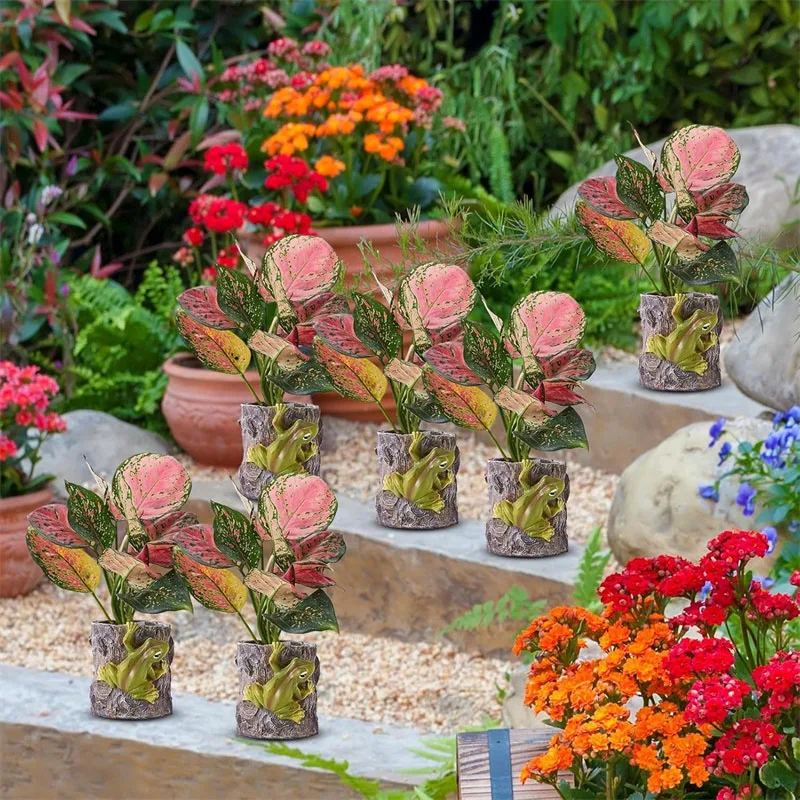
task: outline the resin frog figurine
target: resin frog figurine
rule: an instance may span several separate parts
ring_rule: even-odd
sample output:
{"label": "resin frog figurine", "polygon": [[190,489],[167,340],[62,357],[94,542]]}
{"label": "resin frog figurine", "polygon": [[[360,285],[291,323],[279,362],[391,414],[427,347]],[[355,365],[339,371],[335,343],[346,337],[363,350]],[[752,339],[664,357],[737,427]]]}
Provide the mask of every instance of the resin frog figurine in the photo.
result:
{"label": "resin frog figurine", "polygon": [[314,686],[311,677],[315,669],[313,661],[296,657],[291,659],[285,667],[281,668],[279,662],[284,645],[278,641],[273,647],[269,660],[269,665],[273,673],[272,677],[264,684],[252,683],[244,687],[243,698],[260,708],[268,710],[281,720],[290,720],[299,724],[305,716],[305,712],[299,703],[313,692]]}
{"label": "resin frog figurine", "polygon": [[455,458],[455,451],[436,447],[425,456],[421,456],[420,451],[424,434],[418,431],[412,434],[412,442],[408,449],[414,465],[404,473],[392,473],[385,476],[383,489],[400,498],[404,498],[421,509],[430,510],[438,513],[442,511],[445,504],[441,493],[443,489],[452,483],[454,479],[452,468]]}
{"label": "resin frog figurine", "polygon": [[266,445],[260,443],[249,448],[246,460],[276,476],[306,472],[303,464],[319,450],[315,441],[319,431],[318,423],[307,420],[297,420],[290,426],[286,427],[285,418],[288,407],[284,404],[277,404],[272,424],[276,435],[274,440]]}
{"label": "resin frog figurine", "polygon": [[137,648],[132,644],[137,630],[135,622],[127,622],[123,643],[128,655],[118,664],[107,662],[98,668],[97,679],[121,690],[135,700],[142,700],[152,704],[159,696],[159,691],[154,687],[154,682],[168,671],[167,657],[170,644],[166,641],[148,638]]}
{"label": "resin frog figurine", "polygon": [[677,294],[671,315],[677,326],[669,335],[655,334],[648,338],[646,345],[646,352],[655,354],[659,359],[671,362],[684,371],[702,375],[707,371],[708,365],[702,355],[717,343],[718,338],[714,330],[718,322],[718,316],[713,312],[697,309],[687,318],[683,318],[682,311],[686,299],[685,295]]}
{"label": "resin frog figurine", "polygon": [[565,504],[562,496],[566,485],[564,480],[547,474],[534,484],[530,483],[530,473],[534,463],[526,459],[522,464],[519,480],[523,492],[515,501],[503,500],[495,504],[493,516],[507,524],[519,528],[533,538],[539,538],[549,541],[555,533],[550,520],[563,509]]}

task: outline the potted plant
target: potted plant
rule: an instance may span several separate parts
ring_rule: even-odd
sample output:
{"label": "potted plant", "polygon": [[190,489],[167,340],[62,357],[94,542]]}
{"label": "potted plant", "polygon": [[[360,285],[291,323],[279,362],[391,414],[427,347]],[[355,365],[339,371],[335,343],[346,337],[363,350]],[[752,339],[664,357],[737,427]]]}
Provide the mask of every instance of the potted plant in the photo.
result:
{"label": "potted plant", "polygon": [[49,484],[52,479],[51,475],[36,473],[41,445],[51,434],[66,430],[66,423],[58,414],[48,411],[48,406],[59,388],[53,379],[41,373],[37,366],[19,368],[9,361],[1,361],[0,366],[0,597],[12,597],[30,592],[42,579],[42,572],[29,556],[25,543],[27,516],[33,509],[50,501],[52,494]]}
{"label": "potted plant", "polygon": [[[318,473],[321,424],[319,408],[311,403],[284,402],[285,391],[301,396],[331,388],[309,353],[315,317],[346,308],[344,300],[330,291],[338,284],[342,268],[332,248],[318,237],[290,236],[277,241],[267,252],[260,267],[246,257],[249,275],[225,267],[218,274],[217,285],[191,288],[178,297],[177,328],[202,365],[210,370],[241,377],[252,395],[252,402],[242,403],[240,420],[244,454],[239,471],[240,488],[247,498],[257,500],[265,483],[276,475],[300,472]],[[258,387],[253,387],[247,377],[247,369],[253,362],[259,377]],[[212,425],[197,419],[180,421],[201,430]]]}
{"label": "potted plant", "polygon": [[[422,384],[418,354],[451,338],[472,310],[477,293],[467,273],[456,265],[428,264],[417,268],[401,280],[394,296],[378,281],[379,288],[384,292],[385,305],[369,294],[353,293],[354,312],[321,316],[313,324],[318,337],[314,342],[315,357],[339,394],[356,401],[377,405],[391,429],[378,431],[377,447],[379,487],[375,502],[379,524],[398,529],[430,530],[450,526],[458,522],[457,477],[460,462],[455,434],[442,431],[420,431],[420,420],[445,422],[447,418],[437,411]],[[382,401],[390,387],[397,410],[397,425],[392,421]],[[401,353],[405,335],[412,340],[406,354]]]}
{"label": "potted plant", "polygon": [[719,339],[722,323],[718,296],[691,288],[738,281],[739,271],[736,254],[727,241],[738,235],[730,225],[749,203],[745,187],[731,182],[741,157],[734,141],[720,128],[692,124],[672,134],[665,142],[660,158],[642,144],[650,168],[623,155],[616,155],[617,177],[591,178],[579,185],[576,215],[590,240],[600,251],[614,258],[638,265],[653,285],[654,292],[641,295],[640,313],[644,346],[639,362],[640,381],[644,387],[664,391],[693,391],[714,388],[721,384]]}
{"label": "potted plant", "polygon": [[[317,684],[320,673],[315,644],[281,640],[281,633],[298,634],[339,628],[332,602],[325,591],[335,583],[328,573],[329,565],[340,560],[346,550],[342,534],[328,530],[338,508],[334,494],[321,478],[306,474],[279,476],[264,489],[256,507],[247,515],[214,502],[213,541],[179,543],[173,554],[175,567],[198,602],[211,610],[238,615],[249,637],[237,645],[236,663],[239,669],[239,697],[236,708],[237,731],[242,736],[258,739],[298,739],[318,734],[317,705]],[[256,624],[252,627],[242,612],[249,597]]]}
{"label": "potted plant", "polygon": [[[585,315],[575,300],[564,293],[541,291],[525,296],[514,305],[506,324],[487,308],[494,329],[465,320],[456,339],[430,347],[421,354],[427,365],[421,370],[421,381],[433,401],[435,411],[461,427],[484,431],[496,442],[502,457],[490,460],[486,468],[491,514],[486,526],[487,549],[504,556],[531,557],[555,555],[567,551],[567,502],[570,494],[566,463],[532,456],[532,451],[551,451],[588,446],[584,426],[574,407],[585,401],[575,390],[594,372],[595,364],[591,351],[579,347],[585,327]],[[499,415],[506,433],[506,447],[497,440],[492,429]],[[520,359],[519,372],[515,379],[513,359]],[[485,385],[492,394],[491,398],[480,386]]]}
{"label": "potted plant", "polygon": [[[33,559],[53,583],[63,589],[92,595],[105,617],[92,623],[90,638],[94,664],[94,677],[90,689],[91,714],[112,719],[154,719],[172,714],[170,666],[174,652],[170,624],[134,618],[135,612],[150,614],[193,608],[187,590],[172,568],[171,549],[178,543],[196,546],[210,538],[210,526],[200,524],[194,515],[182,509],[191,492],[191,479],[174,457],[155,454],[138,454],[121,463],[109,484],[96,476],[101,494],[66,481],[67,503],[43,505],[28,516],[27,546]],[[108,606],[101,600],[97,590],[104,579],[109,596]]]}

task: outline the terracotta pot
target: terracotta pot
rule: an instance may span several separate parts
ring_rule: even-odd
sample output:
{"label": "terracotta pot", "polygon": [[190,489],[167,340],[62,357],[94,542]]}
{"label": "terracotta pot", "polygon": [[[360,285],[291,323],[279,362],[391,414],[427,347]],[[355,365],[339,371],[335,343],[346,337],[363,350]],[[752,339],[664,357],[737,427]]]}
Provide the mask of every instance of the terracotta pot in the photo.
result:
{"label": "terracotta pot", "polygon": [[436,447],[451,452],[453,460],[448,472],[452,472],[452,482],[437,493],[443,505],[438,511],[429,507],[421,507],[410,499],[384,488],[387,476],[401,476],[414,467],[415,463],[410,451],[414,438],[409,434],[400,434],[390,431],[379,431],[377,444],[378,474],[379,485],[376,497],[376,509],[379,524],[385,527],[406,530],[430,530],[448,527],[458,523],[457,489],[457,474],[460,464],[460,457],[455,434],[435,431],[424,431],[419,450],[419,457],[424,458]]}
{"label": "terracotta pot", "polygon": [[270,661],[274,645],[265,645],[250,641],[238,642],[236,660],[239,672],[239,695],[236,707],[237,732],[240,736],[263,740],[288,740],[306,738],[318,734],[317,699],[317,685],[320,673],[319,661],[316,652],[316,645],[297,641],[279,642],[280,648],[275,663],[280,670],[292,667],[287,677],[294,682],[304,696],[296,700],[291,700],[281,709],[265,707],[265,685],[275,675]]}
{"label": "terracotta pot", "polygon": [[[722,329],[722,317],[719,298],[714,294],[692,292],[683,295],[684,299],[674,318],[677,297],[643,293],[640,298],[640,308],[643,348],[639,361],[640,383],[646,388],[661,391],[685,392],[712,389],[721,385],[719,336]],[[686,335],[676,331],[678,326],[687,322],[695,332],[702,337],[698,346],[693,347],[685,339]],[[685,353],[677,354],[672,350],[681,346],[670,341],[670,336],[683,341]]]}
{"label": "terracotta pot", "polygon": [[[556,555],[566,552],[568,548],[567,531],[567,504],[570,490],[566,464],[549,459],[535,458],[528,462],[531,466],[527,475],[521,480],[523,462],[513,462],[501,459],[493,459],[488,462],[486,477],[492,516],[486,524],[487,549],[494,554],[515,557],[540,557]],[[546,475],[564,482],[562,490],[558,486],[548,487],[546,482],[530,495],[530,503],[523,502],[514,506],[527,490],[533,490]],[[535,513],[539,501],[546,503],[544,513]],[[523,516],[526,508],[532,512],[526,520]],[[554,492],[543,496],[541,492]]]}
{"label": "terracotta pot", "polygon": [[[172,714],[171,681],[170,667],[174,653],[174,646],[169,623],[135,620],[128,642],[124,641],[128,630],[127,626],[106,621],[96,621],[92,623],[90,636],[94,671],[90,691],[91,714],[99,717],[122,720],[137,720],[161,718]],[[146,682],[128,691],[121,689],[118,682],[125,677],[125,659],[144,646],[150,651],[148,655],[156,659],[153,664],[160,674],[154,681]]]}
{"label": "terracotta pot", "polygon": [[32,493],[14,497],[0,499],[0,597],[11,597],[27,594],[43,580],[44,575],[39,566],[32,560],[26,544],[26,535],[28,527],[27,516],[40,506],[48,504],[52,499],[52,489],[48,487]]}

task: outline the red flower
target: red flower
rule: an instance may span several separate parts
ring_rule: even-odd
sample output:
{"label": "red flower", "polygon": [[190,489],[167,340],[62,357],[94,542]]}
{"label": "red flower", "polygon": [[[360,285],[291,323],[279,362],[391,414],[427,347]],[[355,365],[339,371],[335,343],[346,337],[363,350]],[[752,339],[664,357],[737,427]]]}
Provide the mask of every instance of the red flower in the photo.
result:
{"label": "red flower", "polygon": [[800,613],[800,608],[796,600],[788,594],[778,593],[773,594],[763,588],[755,581],[750,588],[750,601],[754,610],[748,611],[748,617],[753,620],[762,619],[772,621],[778,620],[785,622],[795,619]]}
{"label": "red flower", "polygon": [[732,668],[734,661],[733,645],[730,640],[710,637],[699,639],[692,639],[684,638],[670,649],[666,662],[666,666],[671,678],[676,679],[692,677],[702,677],[726,673]]}
{"label": "red flower", "polygon": [[247,210],[247,218],[249,222],[255,225],[268,226],[272,224],[276,214],[281,207],[273,203],[265,203],[260,205],[252,206]]}
{"label": "red flower", "polygon": [[221,233],[229,232],[238,229],[243,224],[246,207],[243,203],[225,198],[206,194],[198,196],[190,205],[189,213],[194,222],[198,225],[203,225],[210,231]]}
{"label": "red flower", "polygon": [[247,153],[241,144],[234,142],[229,144],[212,147],[205,152],[204,169],[218,175],[224,175],[228,172],[235,170],[246,170],[249,164]]}
{"label": "red flower", "polygon": [[204,237],[203,231],[199,228],[195,227],[191,227],[186,230],[183,235],[183,241],[188,245],[194,247],[200,246],[202,244]]}
{"label": "red flower", "polygon": [[687,704],[684,715],[687,720],[699,724],[709,723],[717,726],[724,721],[729,711],[740,708],[743,699],[751,693],[751,688],[747,683],[729,675],[720,675],[712,678],[704,679],[695,682],[687,694]]}
{"label": "red flower", "polygon": [[217,264],[220,266],[232,269],[238,265],[239,255],[235,246],[220,248],[217,258]]}
{"label": "red flower", "polygon": [[784,738],[771,723],[751,718],[735,720],[731,726],[717,741],[714,749],[705,759],[706,767],[717,775],[728,773],[734,775],[741,775],[750,770],[751,766],[758,768],[769,760],[769,750],[778,746]]}

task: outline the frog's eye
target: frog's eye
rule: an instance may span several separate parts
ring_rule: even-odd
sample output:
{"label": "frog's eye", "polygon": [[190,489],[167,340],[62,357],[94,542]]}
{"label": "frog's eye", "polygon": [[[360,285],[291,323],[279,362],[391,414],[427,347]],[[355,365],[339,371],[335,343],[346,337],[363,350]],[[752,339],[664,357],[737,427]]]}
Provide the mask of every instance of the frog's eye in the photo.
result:
{"label": "frog's eye", "polygon": [[445,468],[447,467],[448,463],[447,459],[445,458],[443,458],[440,462],[440,468],[444,469]]}
{"label": "frog's eye", "polygon": [[705,323],[703,326],[703,330],[707,331],[710,330],[711,326],[711,324],[709,323]]}
{"label": "frog's eye", "polygon": [[303,670],[299,675],[299,676],[301,680],[305,680],[308,676],[308,672],[307,670]]}
{"label": "frog's eye", "polygon": [[550,492],[550,495],[554,497],[558,494],[558,490],[557,488],[553,488]]}

